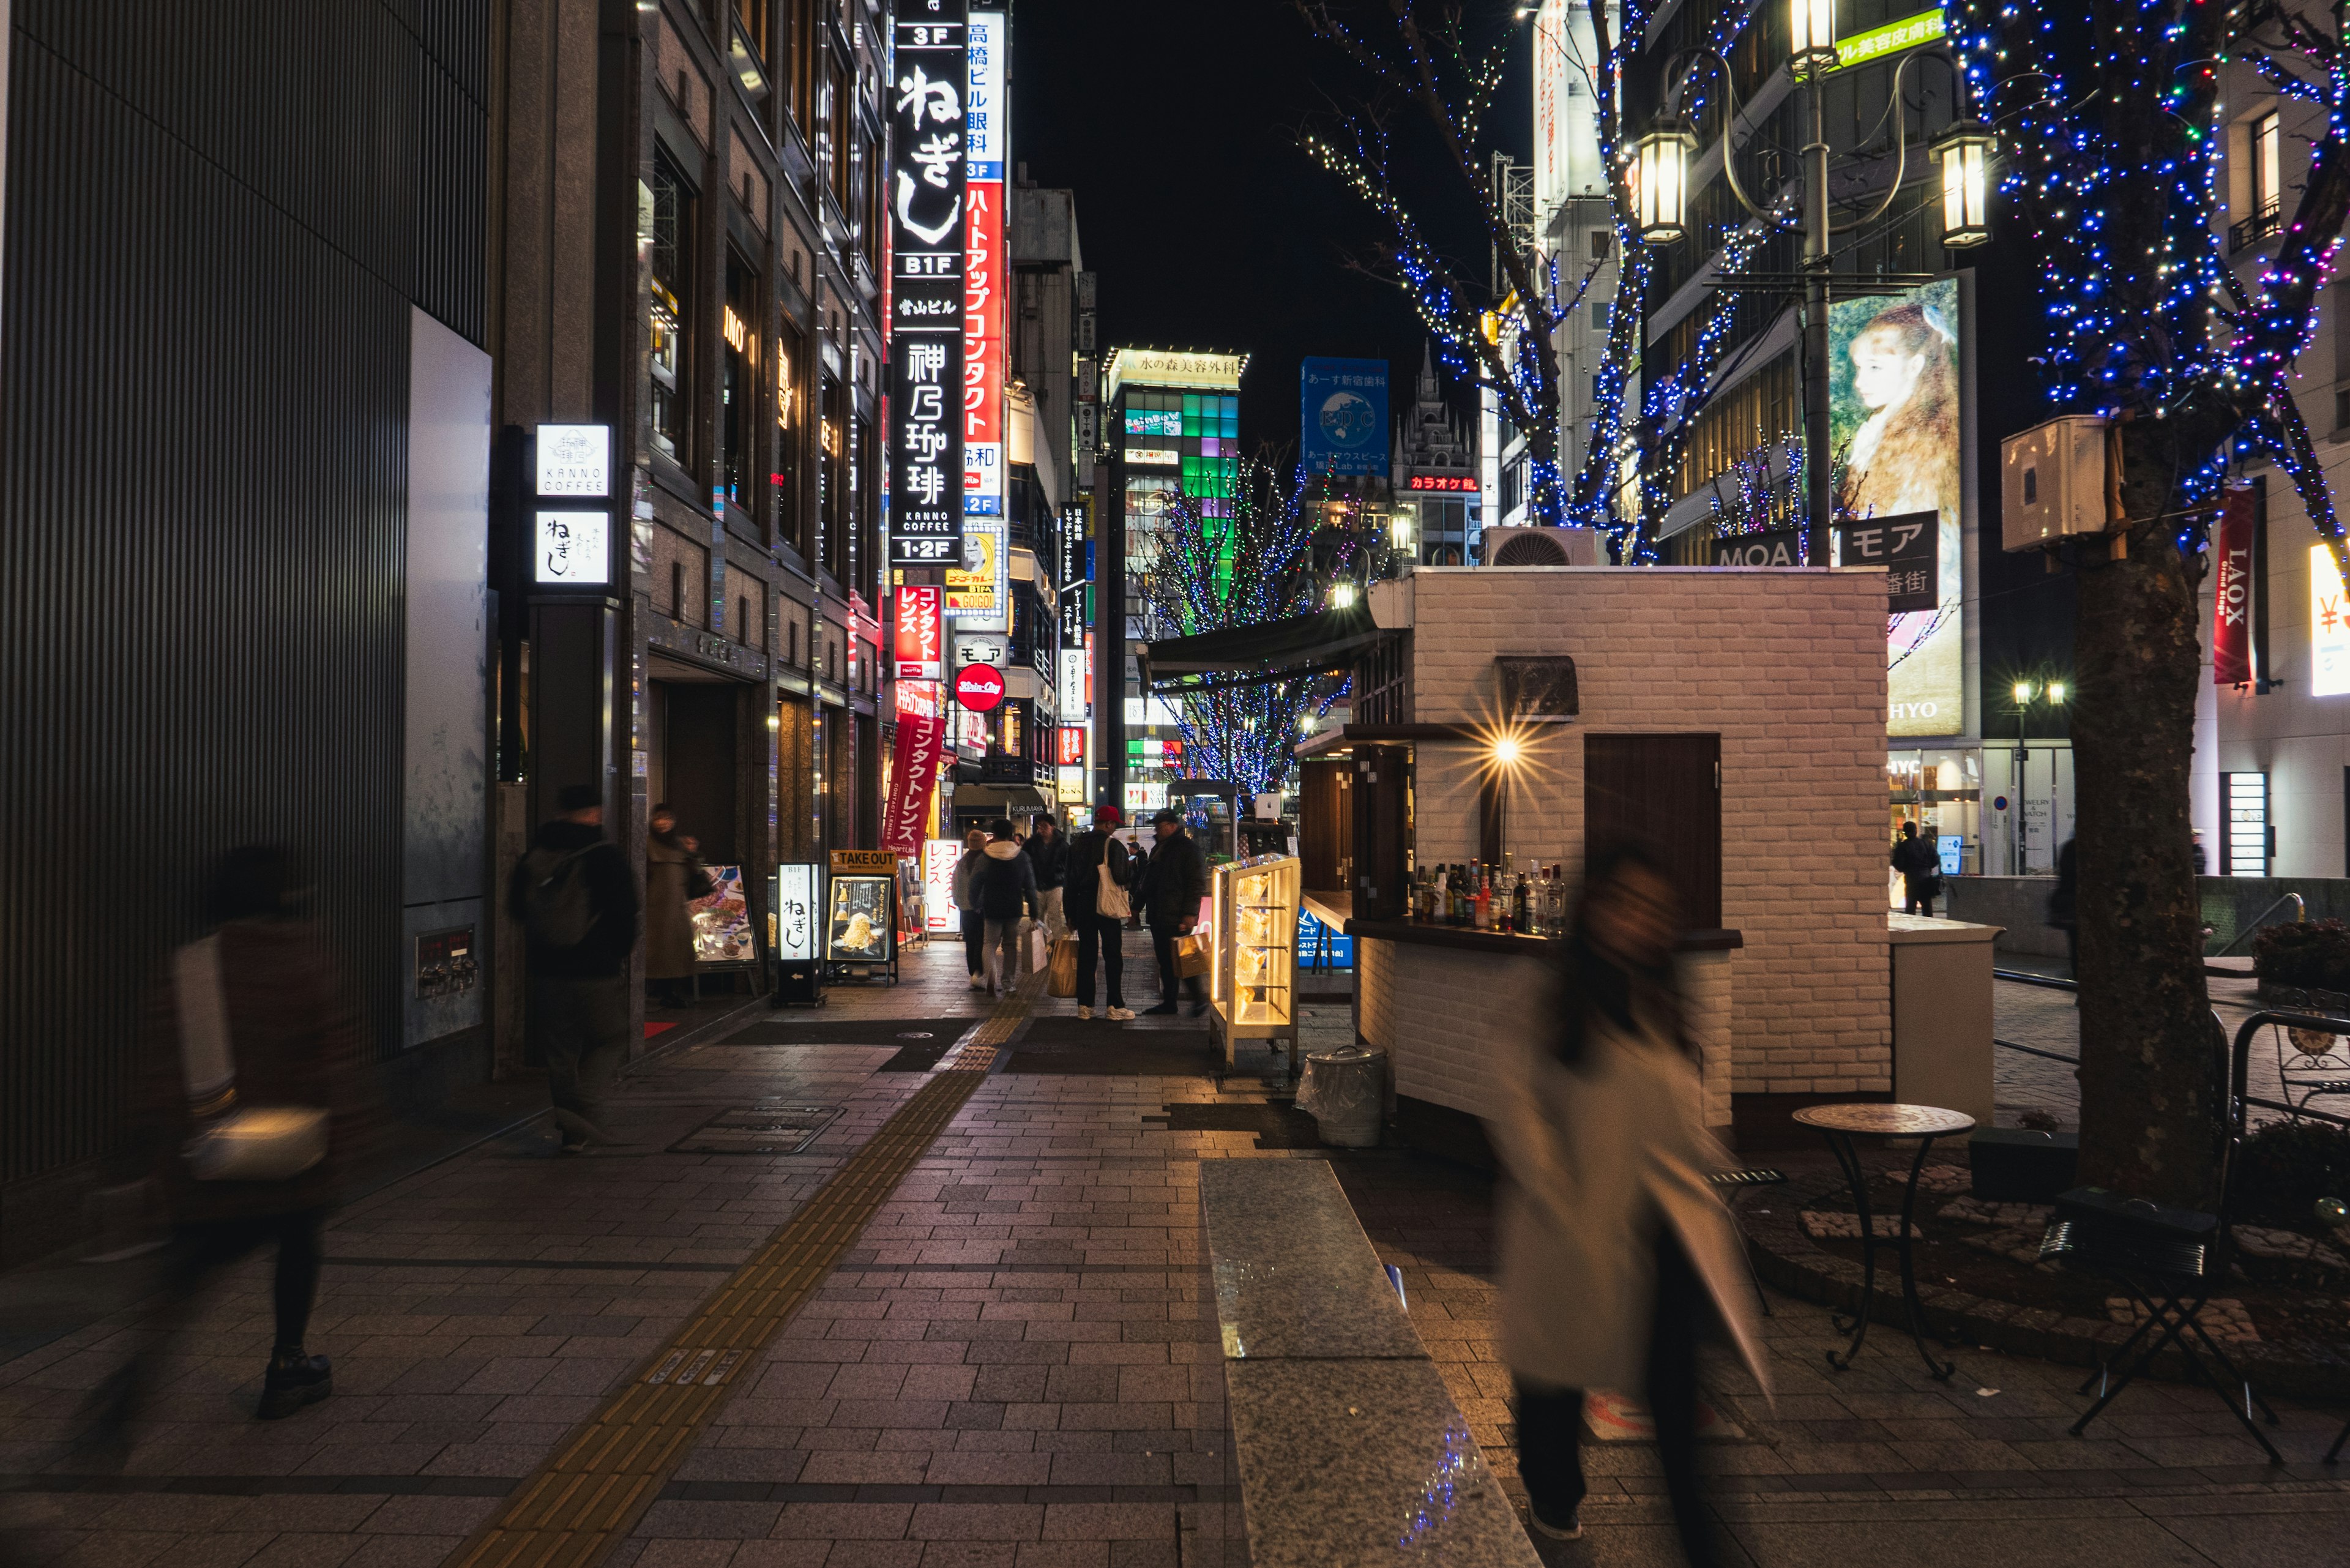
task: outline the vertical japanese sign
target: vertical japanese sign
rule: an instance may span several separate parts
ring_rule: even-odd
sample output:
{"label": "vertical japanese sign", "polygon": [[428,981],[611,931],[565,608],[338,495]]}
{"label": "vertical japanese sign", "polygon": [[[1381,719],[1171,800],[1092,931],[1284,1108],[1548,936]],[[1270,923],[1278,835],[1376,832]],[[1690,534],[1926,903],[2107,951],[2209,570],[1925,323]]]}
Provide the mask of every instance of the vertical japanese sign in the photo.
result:
{"label": "vertical japanese sign", "polygon": [[1003,12],[973,11],[969,15],[966,116],[968,150],[967,251],[963,295],[964,510],[969,516],[1002,516],[1005,481],[1003,413],[1006,376],[1006,190],[1004,178],[1008,122],[1003,68],[1009,34]]}
{"label": "vertical japanese sign", "polygon": [[2215,685],[2230,686],[2253,680],[2250,647],[2254,515],[2251,487],[2230,487],[2225,493],[2215,553],[2217,563],[2212,650]]}
{"label": "vertical japanese sign", "polygon": [[899,712],[897,720],[891,783],[881,847],[900,856],[920,855],[926,836],[930,803],[945,749],[945,722],[939,715]]}
{"label": "vertical japanese sign", "polygon": [[959,394],[964,381],[964,259],[966,241],[966,0],[907,0],[895,28],[894,66],[887,99],[890,112],[889,498],[890,563],[893,566],[959,565],[962,556],[963,440]]}
{"label": "vertical japanese sign", "polygon": [[936,586],[907,585],[895,589],[892,610],[892,642],[896,680],[934,681],[943,678],[943,618],[944,589]]}

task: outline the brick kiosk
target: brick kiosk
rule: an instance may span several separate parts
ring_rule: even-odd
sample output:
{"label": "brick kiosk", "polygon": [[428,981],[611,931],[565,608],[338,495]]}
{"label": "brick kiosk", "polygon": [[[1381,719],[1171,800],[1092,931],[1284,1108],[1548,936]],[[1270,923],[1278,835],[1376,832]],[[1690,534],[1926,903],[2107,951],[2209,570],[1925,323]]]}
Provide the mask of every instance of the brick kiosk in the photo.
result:
{"label": "brick kiosk", "polygon": [[[1391,1056],[1398,1129],[1408,1140],[1473,1155],[1482,1143],[1474,1126],[1507,1091],[1513,1034],[1542,1023],[1551,972],[1544,940],[1411,920],[1407,888],[1413,866],[1534,859],[1580,867],[1587,843],[1627,833],[1657,845],[1669,859],[1692,925],[1682,956],[1690,1025],[1704,1054],[1708,1123],[1748,1136],[1773,1134],[1804,1104],[1888,1096],[1892,1067],[1883,880],[1884,587],[1878,574],[1740,568],[1419,568],[1370,589],[1368,609],[1383,639],[1354,657],[1352,721],[1300,746],[1301,757],[1345,770],[1345,788],[1306,790],[1305,836],[1350,844],[1346,888],[1310,890],[1308,907],[1343,919],[1357,950],[1356,1033]],[[1311,820],[1318,801],[1349,820],[1336,831]]]}

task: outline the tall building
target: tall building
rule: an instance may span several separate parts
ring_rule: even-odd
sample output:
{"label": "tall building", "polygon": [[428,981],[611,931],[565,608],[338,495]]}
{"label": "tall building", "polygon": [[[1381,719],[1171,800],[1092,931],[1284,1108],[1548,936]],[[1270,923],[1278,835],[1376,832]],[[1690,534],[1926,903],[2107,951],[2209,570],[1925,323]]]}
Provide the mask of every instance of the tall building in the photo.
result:
{"label": "tall building", "polygon": [[397,1100],[488,1075],[485,978],[469,970],[488,911],[485,524],[492,410],[482,208],[494,70],[477,6],[274,6],[190,0],[138,13],[68,0],[14,0],[0,76],[5,272],[0,279],[0,543],[10,675],[0,690],[0,802],[5,802],[7,953],[0,997],[0,1263],[16,1263],[86,1235],[83,1199],[130,1138],[151,982],[213,920],[210,877],[224,851],[259,840],[288,850],[332,963],[349,989],[370,1076]]}
{"label": "tall building", "polygon": [[1165,631],[1151,626],[1140,576],[1170,500],[1189,491],[1212,508],[1229,504],[1239,466],[1238,399],[1247,354],[1119,347],[1109,353],[1102,372],[1107,455],[1097,490],[1095,772],[1097,794],[1133,812],[1165,805],[1167,780],[1181,773],[1181,742],[1171,705],[1143,692],[1134,650]]}
{"label": "tall building", "polygon": [[1462,566],[1478,562],[1483,528],[1481,476],[1475,442],[1442,400],[1432,349],[1424,355],[1411,407],[1399,419],[1391,462],[1395,535],[1400,546],[1409,539],[1409,559],[1421,566]]}
{"label": "tall building", "polygon": [[[1560,366],[1559,457],[1562,472],[1571,483],[1589,448],[1595,408],[1594,384],[1609,335],[1618,268],[1607,175],[1600,153],[1596,96],[1597,51],[1589,6],[1581,0],[1544,0],[1532,29],[1534,123],[1531,220],[1542,251],[1556,260],[1561,290],[1582,289],[1582,303],[1560,327],[1554,345]],[[1620,29],[1620,6],[1605,8],[1611,36]]]}
{"label": "tall building", "polygon": [[[615,9],[590,0],[518,0],[499,11],[503,78],[494,133],[489,340],[499,361],[494,418],[501,431],[491,569],[498,594],[504,846],[510,857],[570,784],[599,788],[613,836],[641,857],[648,806],[668,801],[712,865],[741,867],[755,915],[765,896],[761,866],[877,843],[884,752],[894,725],[877,653],[881,588],[879,286],[884,9],[868,0],[670,0]],[[609,466],[603,495],[563,499],[562,510],[599,509],[607,538],[593,558],[551,581],[537,546],[550,500],[536,474],[550,424],[601,431]]]}

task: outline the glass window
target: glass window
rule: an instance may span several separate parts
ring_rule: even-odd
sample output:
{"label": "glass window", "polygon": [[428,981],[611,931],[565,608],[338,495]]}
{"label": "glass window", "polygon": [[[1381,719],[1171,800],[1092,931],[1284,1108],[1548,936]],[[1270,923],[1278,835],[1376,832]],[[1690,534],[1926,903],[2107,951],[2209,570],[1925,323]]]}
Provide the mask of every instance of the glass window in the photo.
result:
{"label": "glass window", "polygon": [[730,506],[749,505],[753,493],[750,448],[753,391],[760,337],[754,334],[758,313],[754,301],[756,276],[752,267],[729,247],[726,257],[725,297],[722,325],[723,341],[718,429],[719,481]]}
{"label": "glass window", "polygon": [[803,535],[797,487],[806,400],[798,379],[805,370],[804,353],[797,332],[786,323],[775,344],[775,455],[770,478],[776,533],[805,553],[808,543]]}
{"label": "glass window", "polygon": [[2281,202],[2281,131],[2279,116],[2273,111],[2256,118],[2251,127],[2251,168],[2252,182],[2252,205],[2255,215],[2264,214]]}
{"label": "glass window", "polygon": [[665,156],[656,155],[643,214],[650,276],[650,441],[656,451],[681,464],[689,463],[691,372],[687,323],[691,319],[691,198],[681,177]]}

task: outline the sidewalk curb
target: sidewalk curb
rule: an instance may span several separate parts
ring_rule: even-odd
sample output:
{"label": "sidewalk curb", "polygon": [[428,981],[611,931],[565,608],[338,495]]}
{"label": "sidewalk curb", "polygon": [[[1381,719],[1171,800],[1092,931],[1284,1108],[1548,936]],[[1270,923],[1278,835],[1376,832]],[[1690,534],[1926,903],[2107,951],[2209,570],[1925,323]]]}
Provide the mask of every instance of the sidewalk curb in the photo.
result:
{"label": "sidewalk curb", "polygon": [[[1775,1194],[1769,1212],[1742,1208],[1738,1212],[1757,1276],[1775,1290],[1844,1313],[1854,1311],[1861,1298],[1862,1267],[1822,1251],[1802,1230],[1799,1215],[1803,1209],[1850,1209],[1849,1194],[1840,1172],[1825,1171],[1799,1176]],[[1921,1281],[1918,1289],[1927,1334],[1960,1348],[1970,1345],[2086,1368],[2095,1368],[2128,1332],[2119,1325],[1988,1298]],[[2228,1345],[2228,1353],[2258,1387],[2300,1398],[2350,1399],[2350,1345],[2288,1349],[2263,1343]],[[1872,1317],[1877,1324],[1903,1333],[1908,1321],[1893,1259],[1881,1255]],[[2172,1350],[2157,1360],[2151,1375],[2173,1383],[2191,1380],[2186,1358]]]}

